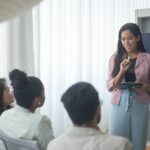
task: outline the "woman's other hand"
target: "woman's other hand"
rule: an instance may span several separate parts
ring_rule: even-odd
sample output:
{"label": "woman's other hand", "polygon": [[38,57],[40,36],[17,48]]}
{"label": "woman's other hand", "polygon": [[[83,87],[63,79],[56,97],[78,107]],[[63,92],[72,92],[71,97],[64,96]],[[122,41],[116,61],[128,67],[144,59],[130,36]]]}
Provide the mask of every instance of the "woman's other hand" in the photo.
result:
{"label": "woman's other hand", "polygon": [[134,90],[140,94],[144,94],[145,92],[150,93],[150,85],[148,84],[143,84],[143,85],[138,87],[134,87]]}

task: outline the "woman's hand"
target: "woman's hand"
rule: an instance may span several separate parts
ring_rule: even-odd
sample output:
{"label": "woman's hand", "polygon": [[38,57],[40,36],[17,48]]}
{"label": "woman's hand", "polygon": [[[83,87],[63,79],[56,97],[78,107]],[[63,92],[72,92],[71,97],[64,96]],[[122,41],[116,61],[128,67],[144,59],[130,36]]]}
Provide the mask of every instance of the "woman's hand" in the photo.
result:
{"label": "woman's hand", "polygon": [[125,73],[129,68],[130,66],[130,62],[126,60],[128,59],[124,59],[120,64],[120,70],[118,74],[113,78],[112,82],[112,86],[110,90],[114,90],[116,87],[117,89],[120,84]]}
{"label": "woman's hand", "polygon": [[126,60],[128,59],[125,59],[121,62],[120,67],[120,71],[122,72],[126,72],[128,70],[130,66],[130,62],[128,61]]}

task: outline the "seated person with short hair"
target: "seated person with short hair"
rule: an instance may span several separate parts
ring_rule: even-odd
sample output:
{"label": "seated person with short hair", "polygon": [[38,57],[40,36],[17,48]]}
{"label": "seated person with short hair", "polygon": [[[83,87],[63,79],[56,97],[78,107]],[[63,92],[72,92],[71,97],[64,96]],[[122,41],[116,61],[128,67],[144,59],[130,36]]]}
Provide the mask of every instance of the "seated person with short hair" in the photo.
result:
{"label": "seated person with short hair", "polygon": [[49,143],[47,150],[132,150],[133,148],[132,144],[126,139],[121,137],[115,136],[111,136],[102,134],[98,126],[101,116],[101,107],[100,105],[98,93],[94,87],[89,83],[84,82],[80,82],[71,86],[63,95],[61,99],[67,112],[73,123],[73,127],[70,129],[65,133],[59,137],[58,137]]}
{"label": "seated person with short hair", "polygon": [[11,71],[9,75],[13,89],[14,96],[16,100],[17,104],[14,108],[7,110],[1,115],[0,120],[0,130],[9,136],[14,138],[18,138],[30,140],[34,140],[38,141],[40,146],[41,146],[41,150],[46,150],[47,146],[48,143],[53,139],[53,135],[52,128],[50,120],[46,116],[42,115],[39,113],[35,113],[36,109],[40,107],[44,104],[45,99],[44,88],[43,84],[39,78],[33,76],[29,76],[24,72],[17,69],[16,69],[12,71]]}

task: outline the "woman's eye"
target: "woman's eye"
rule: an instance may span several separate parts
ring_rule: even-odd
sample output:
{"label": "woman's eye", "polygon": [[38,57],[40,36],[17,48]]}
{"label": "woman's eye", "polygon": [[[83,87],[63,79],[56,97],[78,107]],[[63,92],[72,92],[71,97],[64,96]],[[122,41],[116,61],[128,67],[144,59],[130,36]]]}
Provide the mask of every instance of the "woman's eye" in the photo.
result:
{"label": "woman's eye", "polygon": [[134,38],[130,37],[129,40],[132,40]]}

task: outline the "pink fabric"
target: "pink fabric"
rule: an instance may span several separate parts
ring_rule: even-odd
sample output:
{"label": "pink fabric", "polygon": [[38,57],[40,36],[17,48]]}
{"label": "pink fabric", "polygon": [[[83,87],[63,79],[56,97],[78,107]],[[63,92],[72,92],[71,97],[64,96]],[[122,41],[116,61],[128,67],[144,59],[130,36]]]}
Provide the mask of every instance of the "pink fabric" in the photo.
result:
{"label": "pink fabric", "polygon": [[[150,83],[150,54],[148,53],[139,53],[139,55],[138,55],[135,67],[136,82],[146,84],[146,83]],[[114,59],[116,55],[116,53],[114,53],[110,59],[109,64],[109,68],[107,84],[107,89],[111,92],[112,92],[112,98],[111,102],[114,104],[118,105],[120,101],[123,90],[117,89],[113,89],[115,90],[111,91],[111,88],[113,83],[113,79],[111,73],[112,75],[112,71],[114,66]],[[136,96],[135,100],[140,103],[149,103],[150,101],[150,94],[146,93],[140,94],[136,92]],[[123,77],[122,82],[122,83],[126,81],[125,80]]]}

